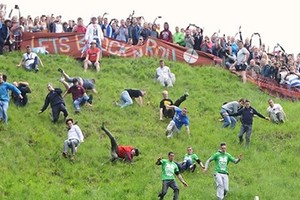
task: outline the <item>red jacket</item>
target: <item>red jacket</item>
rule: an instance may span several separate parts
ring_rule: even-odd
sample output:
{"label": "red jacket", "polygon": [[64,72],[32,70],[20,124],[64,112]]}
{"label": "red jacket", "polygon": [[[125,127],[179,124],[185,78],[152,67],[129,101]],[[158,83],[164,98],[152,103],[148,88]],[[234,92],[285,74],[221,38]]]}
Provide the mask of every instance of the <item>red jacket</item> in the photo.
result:
{"label": "red jacket", "polygon": [[125,159],[129,161],[131,161],[133,157],[131,153],[131,151],[135,148],[131,146],[118,146],[118,157],[121,158]]}

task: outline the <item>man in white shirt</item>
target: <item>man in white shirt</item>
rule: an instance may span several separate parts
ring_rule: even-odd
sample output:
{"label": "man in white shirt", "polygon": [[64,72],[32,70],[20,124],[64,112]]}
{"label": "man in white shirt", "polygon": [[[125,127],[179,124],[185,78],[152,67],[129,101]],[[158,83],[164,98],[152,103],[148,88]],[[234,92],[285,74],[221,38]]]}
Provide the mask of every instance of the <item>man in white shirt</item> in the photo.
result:
{"label": "man in white shirt", "polygon": [[283,110],[282,106],[279,104],[275,104],[272,99],[269,99],[268,101],[269,107],[267,109],[269,116],[272,122],[276,123],[276,124],[280,123],[284,123],[286,119],[286,116],[284,111]]}
{"label": "man in white shirt", "polygon": [[84,142],[84,137],[82,132],[79,126],[75,124],[74,123],[72,118],[70,118],[66,120],[66,124],[68,127],[68,136],[66,140],[64,142],[62,155],[67,158],[68,156],[68,149],[71,148],[71,155],[70,159],[73,160],[77,150],[77,148],[80,144],[80,143]]}
{"label": "man in white shirt", "polygon": [[24,53],[22,58],[19,64],[17,65],[18,67],[23,66],[25,69],[30,71],[33,70],[36,72],[38,72],[38,66],[40,63],[43,67],[43,64],[41,60],[37,54],[33,52],[31,52],[31,48],[32,47],[28,46],[26,48],[26,53]]}
{"label": "man in white shirt", "polygon": [[175,76],[171,71],[169,67],[165,66],[165,64],[163,60],[161,60],[159,61],[160,65],[156,70],[156,81],[160,83],[162,86],[169,87],[173,87],[173,85],[175,82]]}
{"label": "man in white shirt", "polygon": [[102,30],[100,26],[97,22],[97,18],[96,17],[92,17],[91,19],[91,23],[87,26],[87,28],[84,39],[85,39],[86,43],[89,46],[92,41],[95,40],[96,40],[97,46],[98,48],[102,49],[101,46],[101,42],[104,38],[104,35]]}

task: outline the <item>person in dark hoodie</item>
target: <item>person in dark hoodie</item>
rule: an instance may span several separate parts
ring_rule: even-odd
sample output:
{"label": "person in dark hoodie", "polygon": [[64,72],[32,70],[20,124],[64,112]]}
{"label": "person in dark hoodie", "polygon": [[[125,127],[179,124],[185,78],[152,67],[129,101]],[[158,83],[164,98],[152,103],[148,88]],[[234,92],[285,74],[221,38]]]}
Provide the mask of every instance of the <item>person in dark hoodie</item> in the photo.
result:
{"label": "person in dark hoodie", "polygon": [[62,96],[62,90],[59,88],[53,88],[53,86],[49,83],[47,86],[49,92],[45,99],[45,102],[42,108],[39,112],[40,113],[44,112],[47,108],[49,104],[51,105],[53,122],[55,123],[58,121],[60,112],[63,112],[64,116],[64,119],[66,119],[68,115],[67,109],[66,109],[64,100]]}
{"label": "person in dark hoodie", "polygon": [[169,26],[168,22],[165,22],[164,25],[164,30],[160,32],[160,34],[159,39],[172,43],[173,43],[173,36],[170,30],[169,31]]}

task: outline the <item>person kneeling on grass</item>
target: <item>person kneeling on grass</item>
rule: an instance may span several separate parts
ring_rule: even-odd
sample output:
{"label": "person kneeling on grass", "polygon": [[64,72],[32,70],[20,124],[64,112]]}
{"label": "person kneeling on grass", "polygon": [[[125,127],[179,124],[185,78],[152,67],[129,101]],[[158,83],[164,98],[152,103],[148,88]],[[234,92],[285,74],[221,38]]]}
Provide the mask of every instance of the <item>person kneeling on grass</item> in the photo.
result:
{"label": "person kneeling on grass", "polygon": [[139,156],[139,149],[136,148],[132,146],[128,146],[118,145],[115,138],[114,137],[110,132],[104,125],[104,122],[101,127],[101,128],[106,134],[110,139],[111,143],[111,161],[113,162],[118,159],[121,159],[128,162],[132,162],[134,156]]}
{"label": "person kneeling on grass", "polygon": [[71,152],[72,154],[70,158],[72,160],[74,160],[75,155],[77,151],[77,147],[81,144],[80,143],[84,142],[84,137],[82,132],[79,126],[73,123],[73,119],[71,118],[70,118],[66,120],[66,123],[68,127],[68,138],[64,141],[63,152],[62,154],[66,159],[68,155],[68,149],[71,148]]}

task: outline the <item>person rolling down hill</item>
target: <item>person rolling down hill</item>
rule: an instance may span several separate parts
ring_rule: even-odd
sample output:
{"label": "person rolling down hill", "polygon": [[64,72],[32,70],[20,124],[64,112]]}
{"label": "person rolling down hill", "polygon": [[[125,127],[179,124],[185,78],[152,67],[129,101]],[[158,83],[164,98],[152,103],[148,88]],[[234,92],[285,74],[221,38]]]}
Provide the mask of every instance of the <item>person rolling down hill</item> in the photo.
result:
{"label": "person rolling down hill", "polygon": [[118,145],[115,138],[114,137],[110,132],[104,125],[104,123],[102,123],[101,128],[110,139],[111,143],[111,161],[113,162],[118,159],[121,159],[128,162],[132,162],[134,156],[139,156],[139,152],[140,153],[138,148],[132,146]]}

